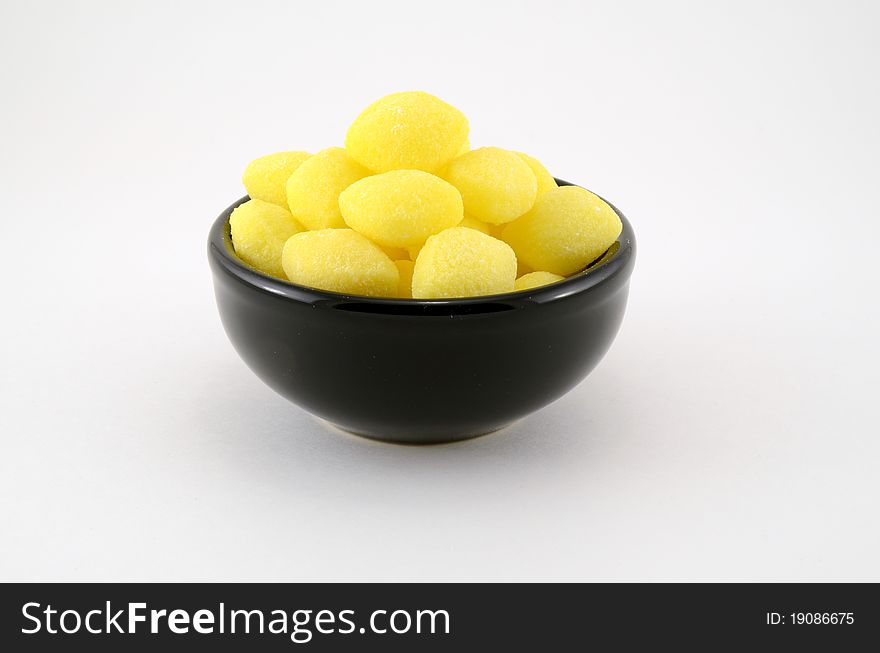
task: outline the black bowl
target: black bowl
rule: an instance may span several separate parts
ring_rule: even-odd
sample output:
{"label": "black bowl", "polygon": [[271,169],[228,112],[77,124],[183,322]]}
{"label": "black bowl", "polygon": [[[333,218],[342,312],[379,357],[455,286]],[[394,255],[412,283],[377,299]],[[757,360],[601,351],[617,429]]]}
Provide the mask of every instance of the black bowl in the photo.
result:
{"label": "black bowl", "polygon": [[399,300],[351,296],[299,286],[263,274],[247,266],[234,254],[228,222],[231,213],[247,196],[223,211],[210,230],[208,246],[217,303],[224,328],[242,359],[272,389],[309,412],[350,432],[376,439],[409,443],[434,443],[466,439],[499,429],[557,400],[586,377],[609,349],[623,318],[635,253],[635,240],[631,225],[615,207],[624,225],[619,239],[603,256],[584,271],[553,285],[509,294],[454,300]]}

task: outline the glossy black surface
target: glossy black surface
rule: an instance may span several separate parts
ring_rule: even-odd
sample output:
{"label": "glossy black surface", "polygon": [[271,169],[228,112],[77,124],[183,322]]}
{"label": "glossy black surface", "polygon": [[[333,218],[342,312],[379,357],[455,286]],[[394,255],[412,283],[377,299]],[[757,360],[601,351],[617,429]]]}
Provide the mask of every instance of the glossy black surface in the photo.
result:
{"label": "glossy black surface", "polygon": [[245,196],[221,214],[210,231],[208,247],[218,309],[227,334],[245,363],[270,387],[302,408],[351,432],[378,439],[412,443],[433,443],[463,439],[497,430],[553,402],[581,382],[607,352],[622,322],[635,254],[635,238],[630,224],[618,210],[624,227],[620,237],[605,256],[582,273],[550,286],[516,293],[458,300],[403,300],[363,298],[307,288],[261,274],[248,267],[235,256],[229,234],[228,217]]}

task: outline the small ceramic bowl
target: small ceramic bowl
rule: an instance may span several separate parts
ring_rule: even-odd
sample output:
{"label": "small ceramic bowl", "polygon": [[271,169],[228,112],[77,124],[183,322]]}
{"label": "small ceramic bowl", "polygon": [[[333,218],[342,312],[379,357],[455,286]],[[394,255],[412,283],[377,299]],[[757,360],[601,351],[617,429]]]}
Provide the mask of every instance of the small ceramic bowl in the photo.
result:
{"label": "small ceramic bowl", "polygon": [[234,253],[228,220],[233,209],[249,198],[244,197],[222,212],[210,230],[208,248],[217,304],[225,331],[241,358],[267,385],[303,409],[350,432],[375,439],[407,443],[435,443],[466,439],[495,431],[553,402],[581,382],[607,352],[623,319],[636,248],[633,230],[627,219],[615,208],[623,223],[622,234],[607,252],[587,269],[563,281],[540,288],[494,296],[448,300],[380,299],[346,295],[300,286],[262,274],[243,263]]}

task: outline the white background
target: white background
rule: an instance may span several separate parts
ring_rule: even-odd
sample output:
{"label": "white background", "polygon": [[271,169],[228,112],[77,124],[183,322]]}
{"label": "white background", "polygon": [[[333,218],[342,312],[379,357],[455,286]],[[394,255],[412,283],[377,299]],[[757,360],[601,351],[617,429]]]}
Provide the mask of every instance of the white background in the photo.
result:
{"label": "white background", "polygon": [[[3,3],[0,13],[0,166],[3,318],[0,324],[0,580],[880,580],[878,307],[880,10],[874,2],[587,3],[373,2],[358,3]],[[556,174],[611,198],[634,222],[640,246],[627,317],[614,347],[598,369],[571,394],[508,430],[466,443],[422,448],[381,444],[337,433],[274,394],[247,370],[229,345],[217,316],[204,246],[214,216],[243,193],[239,175],[250,158],[277,150],[340,145],[347,125],[364,105],[388,92],[423,88],[458,106],[470,117],[473,144],[518,148],[538,157]]]}

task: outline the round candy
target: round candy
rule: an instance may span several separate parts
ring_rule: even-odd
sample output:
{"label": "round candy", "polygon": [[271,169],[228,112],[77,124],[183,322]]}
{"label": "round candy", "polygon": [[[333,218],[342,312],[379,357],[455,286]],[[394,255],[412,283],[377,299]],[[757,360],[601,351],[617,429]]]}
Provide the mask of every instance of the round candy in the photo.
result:
{"label": "round candy", "polygon": [[411,260],[397,260],[393,262],[398,267],[399,276],[398,291],[396,296],[399,298],[412,299],[412,280],[414,264]]}
{"label": "round candy", "polygon": [[537,193],[537,179],[528,164],[514,152],[494,147],[482,147],[454,158],[444,170],[444,178],[461,191],[465,211],[475,219],[493,224],[501,224],[513,221],[528,211],[533,206]]}
{"label": "round candy", "polygon": [[455,156],[458,156],[467,152],[471,150],[471,144],[469,138],[466,138],[464,142],[457,152]]}
{"label": "round candy", "polygon": [[[502,226],[491,225],[477,220],[465,214],[463,219],[457,226],[470,228],[500,239],[500,234],[503,228]],[[407,248],[408,255],[410,260],[415,261],[424,243]]]}
{"label": "round candy", "polygon": [[445,181],[429,173],[417,170],[396,170],[360,179],[344,190],[339,197],[339,205],[346,225],[381,245],[395,247],[409,247],[423,242],[429,236],[458,224],[463,218],[462,198],[456,188]]}
{"label": "round candy", "polygon": [[564,276],[542,271],[536,271],[524,275],[516,279],[514,286],[515,290],[520,291],[538,287],[564,280]]}
{"label": "round candy", "polygon": [[324,229],[313,231],[304,231],[289,238],[283,247],[282,260],[283,269],[289,281],[302,285],[347,294],[383,297],[393,297],[397,294],[399,277],[398,268],[376,245],[357,232],[347,229]]}
{"label": "round candy", "polygon": [[238,206],[232,213],[229,220],[232,240],[236,254],[248,264],[262,272],[276,277],[285,278],[281,263],[281,256],[283,247],[288,238],[304,229],[286,209],[274,204],[256,199],[251,199]]}
{"label": "round candy", "polygon": [[356,181],[370,174],[368,170],[350,158],[343,148],[332,147],[321,151],[307,159],[291,174],[286,183],[286,196],[290,211],[307,229],[314,230],[329,228],[344,228],[345,224],[341,215],[338,202],[340,193]]}
{"label": "round candy", "polygon": [[391,94],[380,99],[367,107],[353,122],[346,135],[345,146],[352,157],[371,170],[381,172],[398,169],[415,169],[433,172],[444,166],[454,157],[468,137],[469,127],[467,119],[460,111],[436,97],[424,92],[417,91]]}
{"label": "round candy", "polygon": [[251,161],[247,166],[242,177],[242,181],[251,199],[258,199],[288,208],[286,193],[286,183],[291,174],[311,155],[300,151],[285,151],[264,156]]}
{"label": "round candy", "polygon": [[548,191],[537,200],[533,209],[521,218],[506,226],[502,234],[503,240],[512,246],[519,260],[534,269],[567,276],[582,269],[602,255],[615,241],[622,231],[621,220],[610,206],[591,192],[577,186],[565,186]]}
{"label": "round candy", "polygon": [[428,238],[418,255],[414,268],[412,284],[412,297],[418,299],[468,297],[513,292],[517,265],[514,251],[505,243],[473,229],[462,227],[454,227]]}
{"label": "round candy", "polygon": [[522,152],[515,152],[531,169],[536,176],[537,184],[537,196],[540,196],[549,190],[558,187],[556,181],[546,168],[536,159]]}

